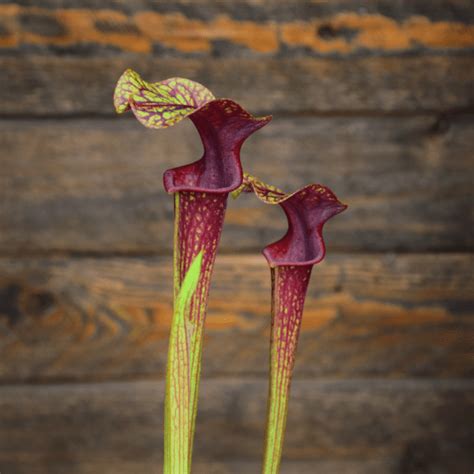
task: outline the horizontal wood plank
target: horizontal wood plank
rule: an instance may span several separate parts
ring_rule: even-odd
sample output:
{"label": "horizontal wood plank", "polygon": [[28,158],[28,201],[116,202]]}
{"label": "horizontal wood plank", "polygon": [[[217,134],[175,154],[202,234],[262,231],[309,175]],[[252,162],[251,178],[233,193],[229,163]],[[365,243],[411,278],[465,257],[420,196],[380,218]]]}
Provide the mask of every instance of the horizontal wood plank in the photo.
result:
{"label": "horizontal wood plank", "polygon": [[[151,54],[155,52],[174,55],[270,55],[275,57],[297,53],[320,55],[380,54],[406,53],[424,51],[430,53],[448,50],[468,50],[474,46],[474,27],[459,11],[454,21],[445,17],[439,20],[433,20],[427,9],[421,14],[411,14],[413,9],[394,8],[376,11],[354,5],[350,9],[337,5],[324,15],[319,7],[301,1],[295,9],[298,13],[288,14],[292,7],[272,6],[249,9],[249,1],[232,6],[216,4],[208,8],[210,3],[201,5],[198,10],[195,5],[165,3],[150,9],[142,3],[125,11],[98,6],[94,8],[82,8],[76,3],[73,8],[48,8],[36,5],[32,7],[15,4],[0,5],[0,18],[2,29],[0,40],[0,52],[30,49],[34,51],[53,50],[82,53],[86,44],[100,50]],[[404,19],[399,18],[402,10]]]}
{"label": "horizontal wood plank", "polygon": [[46,55],[0,56],[0,80],[9,87],[0,88],[1,116],[50,116],[83,114],[114,115],[111,98],[117,78],[128,67],[134,68],[151,82],[172,76],[187,77],[205,84],[219,97],[232,97],[249,110],[260,113],[303,112],[408,112],[428,110],[442,111],[471,108],[474,104],[474,94],[472,86],[473,57],[469,55],[382,56],[356,57],[346,60],[334,58],[300,57],[296,54],[288,58],[220,57],[184,58],[162,57],[158,58],[130,53],[126,55],[78,57],[67,55],[55,57]]}
{"label": "horizontal wood plank", "polygon": [[[94,10],[109,9],[128,14],[132,14],[145,10],[166,13],[181,13],[189,18],[205,20],[223,14],[242,20],[275,21],[306,20],[313,17],[329,17],[341,12],[347,12],[373,14],[379,14],[398,21],[402,21],[412,16],[423,16],[433,21],[455,21],[469,23],[474,20],[474,15],[472,4],[469,0],[415,0],[396,2],[389,0],[329,0],[220,0],[216,2],[212,0],[194,0],[191,4],[190,0],[143,0],[131,2],[124,0],[102,0],[99,5],[95,0],[42,0],[41,5],[43,9],[53,9],[77,8]],[[14,4],[26,7],[38,6],[36,0],[16,0]],[[193,4],[199,5],[194,9]]]}
{"label": "horizontal wood plank", "polygon": [[[242,159],[246,170],[290,192],[312,181],[329,185],[350,209],[327,224],[326,233],[329,249],[349,251],[405,250],[412,251],[447,250],[473,250],[473,235],[465,230],[474,226],[472,210],[472,143],[474,139],[474,120],[471,114],[456,116],[437,117],[429,115],[409,118],[380,117],[350,118],[275,118],[269,125],[251,137],[242,149]],[[163,192],[162,175],[165,169],[192,161],[201,155],[201,145],[192,124],[188,122],[162,132],[146,130],[133,119],[117,118],[113,120],[0,121],[0,149],[9,151],[1,157],[2,168],[9,171],[0,175],[0,253],[41,252],[163,253],[172,251],[173,200]],[[221,246],[223,252],[258,251],[285,233],[286,220],[278,206],[265,206],[251,195],[243,195],[236,201],[230,200]]]}
{"label": "horizontal wood plank", "polygon": [[[71,474],[116,474],[159,473],[161,468],[161,462],[147,460],[129,461],[117,461],[113,455],[105,461],[80,462],[54,461],[50,463],[44,461],[39,463],[28,461],[0,463],[0,467],[10,474],[62,474],[66,473]],[[281,468],[281,474],[325,474],[392,474],[397,461],[392,458],[379,458],[374,459],[294,461],[283,461]],[[257,461],[227,461],[215,462],[211,461],[205,462],[193,462],[192,470],[193,474],[258,474],[261,470],[261,463]]]}
{"label": "horizontal wood plank", "polygon": [[[472,425],[465,419],[474,403],[474,388],[472,382],[446,381],[416,381],[380,382],[365,380],[339,382],[306,380],[293,383],[284,457],[287,462],[306,461],[307,468],[315,458],[314,468],[328,463],[321,472],[379,473],[414,472],[413,467],[422,465],[426,472],[455,473],[468,472],[472,465]],[[0,467],[10,474],[70,472],[76,474],[102,473],[160,472],[162,453],[162,406],[164,387],[162,383],[137,382],[82,385],[30,386],[3,387],[0,402]],[[201,392],[195,451],[195,463],[230,463],[229,470],[214,469],[216,473],[236,472],[235,465],[244,458],[253,469],[245,472],[258,472],[258,461],[261,455],[267,389],[266,382],[255,379],[205,380]],[[287,472],[315,472],[308,470],[298,471],[290,463]],[[337,467],[337,460],[342,470],[328,469],[328,464]],[[363,471],[360,467],[364,460],[369,470]],[[132,471],[134,464],[142,469]]]}
{"label": "horizontal wood plank", "polygon": [[[163,377],[172,308],[171,293],[171,258],[0,259],[0,381],[121,379],[135,377]],[[296,376],[356,377],[361,376],[401,377],[405,376],[468,377],[474,373],[470,357],[472,350],[474,305],[473,257],[468,255],[332,255],[314,270],[306,305],[296,367]],[[270,290],[269,272],[263,256],[240,255],[218,257],[210,298],[203,365],[203,376],[246,374],[266,376],[268,369]]]}

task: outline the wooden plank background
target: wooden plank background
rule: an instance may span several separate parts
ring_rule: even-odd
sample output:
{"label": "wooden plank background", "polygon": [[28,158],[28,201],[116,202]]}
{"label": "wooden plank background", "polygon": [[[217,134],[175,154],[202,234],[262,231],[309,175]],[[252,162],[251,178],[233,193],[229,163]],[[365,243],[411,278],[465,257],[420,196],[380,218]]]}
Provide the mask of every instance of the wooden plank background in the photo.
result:
{"label": "wooden plank background", "polygon": [[[172,302],[170,298],[172,201],[162,190],[162,171],[199,157],[201,145],[190,122],[163,132],[146,130],[130,117],[115,117],[111,100],[116,79],[125,68],[133,67],[150,81],[178,75],[201,81],[219,97],[232,97],[255,114],[272,113],[273,121],[246,142],[241,154],[246,170],[290,191],[312,181],[330,185],[350,209],[327,225],[328,259],[315,269],[309,291],[297,363],[282,474],[449,474],[473,471],[472,425],[467,414],[473,411],[474,280],[473,276],[474,8],[469,0],[269,1],[56,0],[0,2],[0,429],[0,473],[5,474],[128,474],[161,472],[163,379]],[[212,289],[204,351],[202,395],[198,425],[195,473],[217,474],[259,473],[265,409],[269,314],[269,272],[260,250],[283,233],[286,223],[280,211],[244,196],[230,202]]]}
{"label": "wooden plank background", "polygon": [[[113,258],[62,258],[1,259],[0,294],[9,302],[4,308],[0,327],[6,336],[0,349],[0,379],[6,382],[104,379],[112,377],[116,379],[138,376],[163,378],[171,310],[171,257]],[[466,363],[472,343],[472,267],[474,260],[462,254],[430,255],[337,255],[331,255],[315,270],[309,291],[296,370],[298,377],[440,377],[470,377],[473,369]],[[251,374],[265,376],[267,371],[270,292],[269,272],[263,257],[251,255],[225,255],[218,259],[210,300],[203,371],[209,377]]]}

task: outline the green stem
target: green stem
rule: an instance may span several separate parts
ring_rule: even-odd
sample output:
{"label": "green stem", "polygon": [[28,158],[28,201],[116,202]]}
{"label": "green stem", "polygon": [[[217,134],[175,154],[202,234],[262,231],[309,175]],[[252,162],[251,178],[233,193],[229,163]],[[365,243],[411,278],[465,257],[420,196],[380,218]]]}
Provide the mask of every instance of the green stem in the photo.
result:
{"label": "green stem", "polygon": [[270,349],[270,372],[264,459],[262,474],[278,474],[280,469],[288,409],[291,380],[301,323],[305,295],[311,271],[311,267],[282,266],[271,269],[272,283],[272,323]]}
{"label": "green stem", "polygon": [[202,262],[202,252],[200,252],[193,261],[177,294],[170,337],[167,378],[167,389],[165,403],[165,473],[180,474],[190,473],[190,455],[189,451],[192,439],[190,430],[191,422],[190,400],[194,392],[192,377],[189,334],[186,315],[189,305],[198,285]]}

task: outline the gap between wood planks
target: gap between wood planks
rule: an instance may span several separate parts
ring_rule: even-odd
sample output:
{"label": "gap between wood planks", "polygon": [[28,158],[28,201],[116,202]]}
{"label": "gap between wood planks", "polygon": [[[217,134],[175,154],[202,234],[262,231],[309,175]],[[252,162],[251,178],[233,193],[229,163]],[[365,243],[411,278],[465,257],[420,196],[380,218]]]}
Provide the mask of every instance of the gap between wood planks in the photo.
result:
{"label": "gap between wood planks", "polygon": [[[400,378],[366,377],[345,378],[335,377],[295,377],[292,383],[304,386],[314,385],[322,389],[333,389],[352,390],[362,387],[373,389],[391,390],[403,387],[407,389],[427,389],[431,387],[446,390],[474,391],[474,380],[463,378],[434,378],[406,377]],[[9,380],[0,381],[0,389],[42,386],[61,389],[61,388],[74,386],[81,387],[98,387],[102,386],[112,389],[132,385],[147,387],[156,386],[164,389],[164,382],[163,377],[158,377],[147,374],[139,374],[135,376],[111,378],[106,376],[90,377],[86,379],[57,378],[53,380],[41,379],[31,379],[27,381]],[[260,374],[247,373],[243,375],[232,375],[215,373],[210,376],[203,376],[201,380],[204,385],[207,381],[219,384],[244,382],[249,383],[267,383],[266,379]]]}
{"label": "gap between wood planks", "polygon": [[[430,115],[440,118],[448,118],[458,116],[466,115],[474,113],[474,106],[467,106],[466,107],[439,109],[430,109],[422,108],[415,110],[406,109],[394,110],[361,109],[357,110],[334,110],[330,111],[320,110],[307,110],[291,111],[274,109],[270,114],[275,118],[361,118],[393,117],[408,118]],[[133,116],[125,117],[114,116],[110,113],[62,113],[44,114],[40,113],[20,114],[2,114],[0,110],[0,122],[23,121],[59,120],[63,121],[86,120],[122,120],[134,121],[136,120]],[[269,115],[267,110],[252,110],[253,115],[258,116]]]}
{"label": "gap between wood planks", "polygon": [[[25,259],[66,257],[73,259],[83,259],[92,258],[97,259],[128,258],[132,259],[141,258],[167,257],[172,258],[172,252],[167,250],[159,251],[122,251],[118,250],[102,251],[63,249],[34,250],[30,252],[26,249],[14,251],[4,251],[0,250],[0,259],[7,259],[18,258]],[[351,249],[337,248],[330,251],[331,255],[349,256],[353,255],[358,257],[365,255],[369,258],[372,256],[393,256],[416,255],[421,257],[428,256],[458,255],[469,256],[474,256],[474,252],[467,249],[435,249],[428,251],[420,251],[416,249],[390,250],[378,250],[370,251],[366,249]],[[237,250],[225,249],[219,250],[219,255],[224,256],[261,256],[262,249],[247,249]]]}

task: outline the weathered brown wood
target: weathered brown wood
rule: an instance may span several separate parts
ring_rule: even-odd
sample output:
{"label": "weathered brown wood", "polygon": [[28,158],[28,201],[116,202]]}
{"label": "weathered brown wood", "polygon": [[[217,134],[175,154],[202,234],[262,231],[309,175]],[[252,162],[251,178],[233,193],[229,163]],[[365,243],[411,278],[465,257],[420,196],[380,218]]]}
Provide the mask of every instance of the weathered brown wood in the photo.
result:
{"label": "weathered brown wood", "polygon": [[[44,462],[9,462],[0,464],[7,474],[62,474],[66,473],[71,474],[118,474],[159,473],[161,468],[161,462],[155,463],[149,460],[139,461],[116,461],[115,457],[112,456],[105,461],[72,463],[67,461],[55,462],[51,464]],[[367,460],[325,460],[303,461],[283,461],[281,468],[282,474],[333,474],[388,474],[395,473],[396,461],[392,458],[376,458]],[[193,474],[256,474],[261,471],[261,463],[257,461],[224,461],[218,462],[193,462]]]}
{"label": "weathered brown wood", "polygon": [[[326,230],[329,249],[366,251],[383,250],[473,250],[474,244],[472,234],[466,230],[473,226],[472,145],[474,138],[474,121],[471,115],[438,118],[430,115],[410,118],[378,117],[356,118],[274,118],[273,122],[250,138],[242,150],[243,166],[250,172],[289,191],[311,182],[319,182],[330,186],[344,202],[349,203],[349,210],[329,223]],[[147,130],[132,119],[118,118],[111,120],[0,121],[0,144],[3,171],[0,175],[0,253],[68,251],[77,252],[126,252],[141,253],[170,252],[172,244],[173,201],[163,191],[162,176],[164,169],[191,161],[200,156],[201,146],[192,124],[188,122],[162,132]],[[281,236],[285,229],[286,221],[279,207],[265,206],[250,195],[243,195],[236,201],[230,200],[222,242],[222,251],[257,251]]]}
{"label": "weathered brown wood", "polygon": [[[0,259],[0,381],[113,379],[136,377],[163,377],[171,312],[171,257],[158,258],[70,259]],[[296,367],[296,377],[315,376],[346,377],[370,376],[393,377],[408,376],[459,377],[470,376],[474,372],[468,357],[472,350],[474,305],[473,258],[468,255],[331,255],[315,269],[307,300]],[[268,350],[270,299],[269,271],[263,257],[239,255],[218,257],[210,300],[203,365],[204,376],[251,374],[266,376],[268,368]]]}
{"label": "weathered brown wood", "polygon": [[[469,472],[472,466],[472,425],[465,416],[473,409],[474,389],[472,382],[446,381],[401,381],[383,382],[360,380],[338,382],[295,381],[293,385],[284,456],[287,461],[306,461],[308,467],[313,459],[320,459],[313,467],[329,462],[333,468],[321,472],[371,472],[385,473],[414,472],[421,465],[426,472],[454,473]],[[160,472],[162,445],[162,414],[163,384],[151,382],[31,386],[2,387],[0,402],[0,465],[10,474],[73,472],[82,474],[102,473]],[[256,379],[205,380],[201,392],[195,451],[195,463],[235,463],[227,472],[236,472],[235,467],[239,460],[247,460],[253,468],[242,472],[259,472],[257,465],[261,454],[265,414],[266,382]],[[360,467],[365,459],[369,468],[365,471]],[[337,461],[342,461],[339,467],[346,468],[336,471]]]}
{"label": "weathered brown wood", "polygon": [[[384,14],[382,5],[375,11],[355,5],[351,8],[338,4],[324,14],[321,9],[306,2],[296,3],[297,14],[287,14],[291,8],[280,6],[246,10],[250,2],[231,6],[215,4],[209,9],[206,4],[201,4],[197,15],[195,5],[174,5],[169,2],[151,9],[142,4],[123,11],[98,6],[91,8],[76,3],[73,8],[60,8],[52,9],[36,5],[32,7],[15,4],[0,5],[2,32],[0,39],[0,52],[27,48],[64,49],[81,52],[86,44],[101,48],[137,53],[168,52],[181,55],[198,54],[214,55],[227,54],[262,54],[276,56],[300,51],[304,54],[333,54],[344,55],[356,53],[396,53],[419,52],[422,48],[431,53],[452,49],[469,51],[474,45],[474,27],[459,12],[455,21],[445,17],[434,21],[426,11],[412,15],[413,9],[395,8]],[[403,20],[398,14],[403,11]]]}
{"label": "weathered brown wood", "polygon": [[[372,14],[379,14],[396,20],[402,21],[411,16],[424,16],[433,21],[456,21],[470,23],[474,18],[472,3],[468,0],[415,0],[396,2],[389,0],[333,0],[329,1],[323,0],[312,1],[308,0],[244,0],[220,0],[216,2],[209,0],[195,0],[191,3],[187,0],[143,0],[131,2],[124,0],[102,0],[99,5],[95,0],[42,0],[41,7],[51,9],[62,8],[111,9],[128,14],[143,10],[155,11],[163,13],[179,12],[190,18],[202,19],[207,20],[220,14],[226,14],[241,20],[252,19],[258,21],[265,21],[269,19],[278,21],[301,20],[307,20],[312,17],[328,17],[340,12],[348,12]],[[15,4],[28,7],[37,6],[36,0],[16,0]],[[193,8],[193,4],[197,4],[199,8]]]}
{"label": "weathered brown wood", "polygon": [[128,55],[98,57],[46,56],[0,57],[0,82],[5,85],[0,89],[1,116],[69,115],[86,114],[114,115],[111,98],[117,78],[128,67],[134,68],[151,81],[173,76],[181,76],[200,81],[211,89],[217,96],[234,98],[251,111],[264,113],[297,112],[344,112],[449,110],[472,107],[474,103],[472,80],[474,60],[470,55],[456,55],[385,57],[380,56],[356,57],[349,59],[299,57],[295,55],[290,58],[233,58],[228,56],[220,58],[172,58]]}

